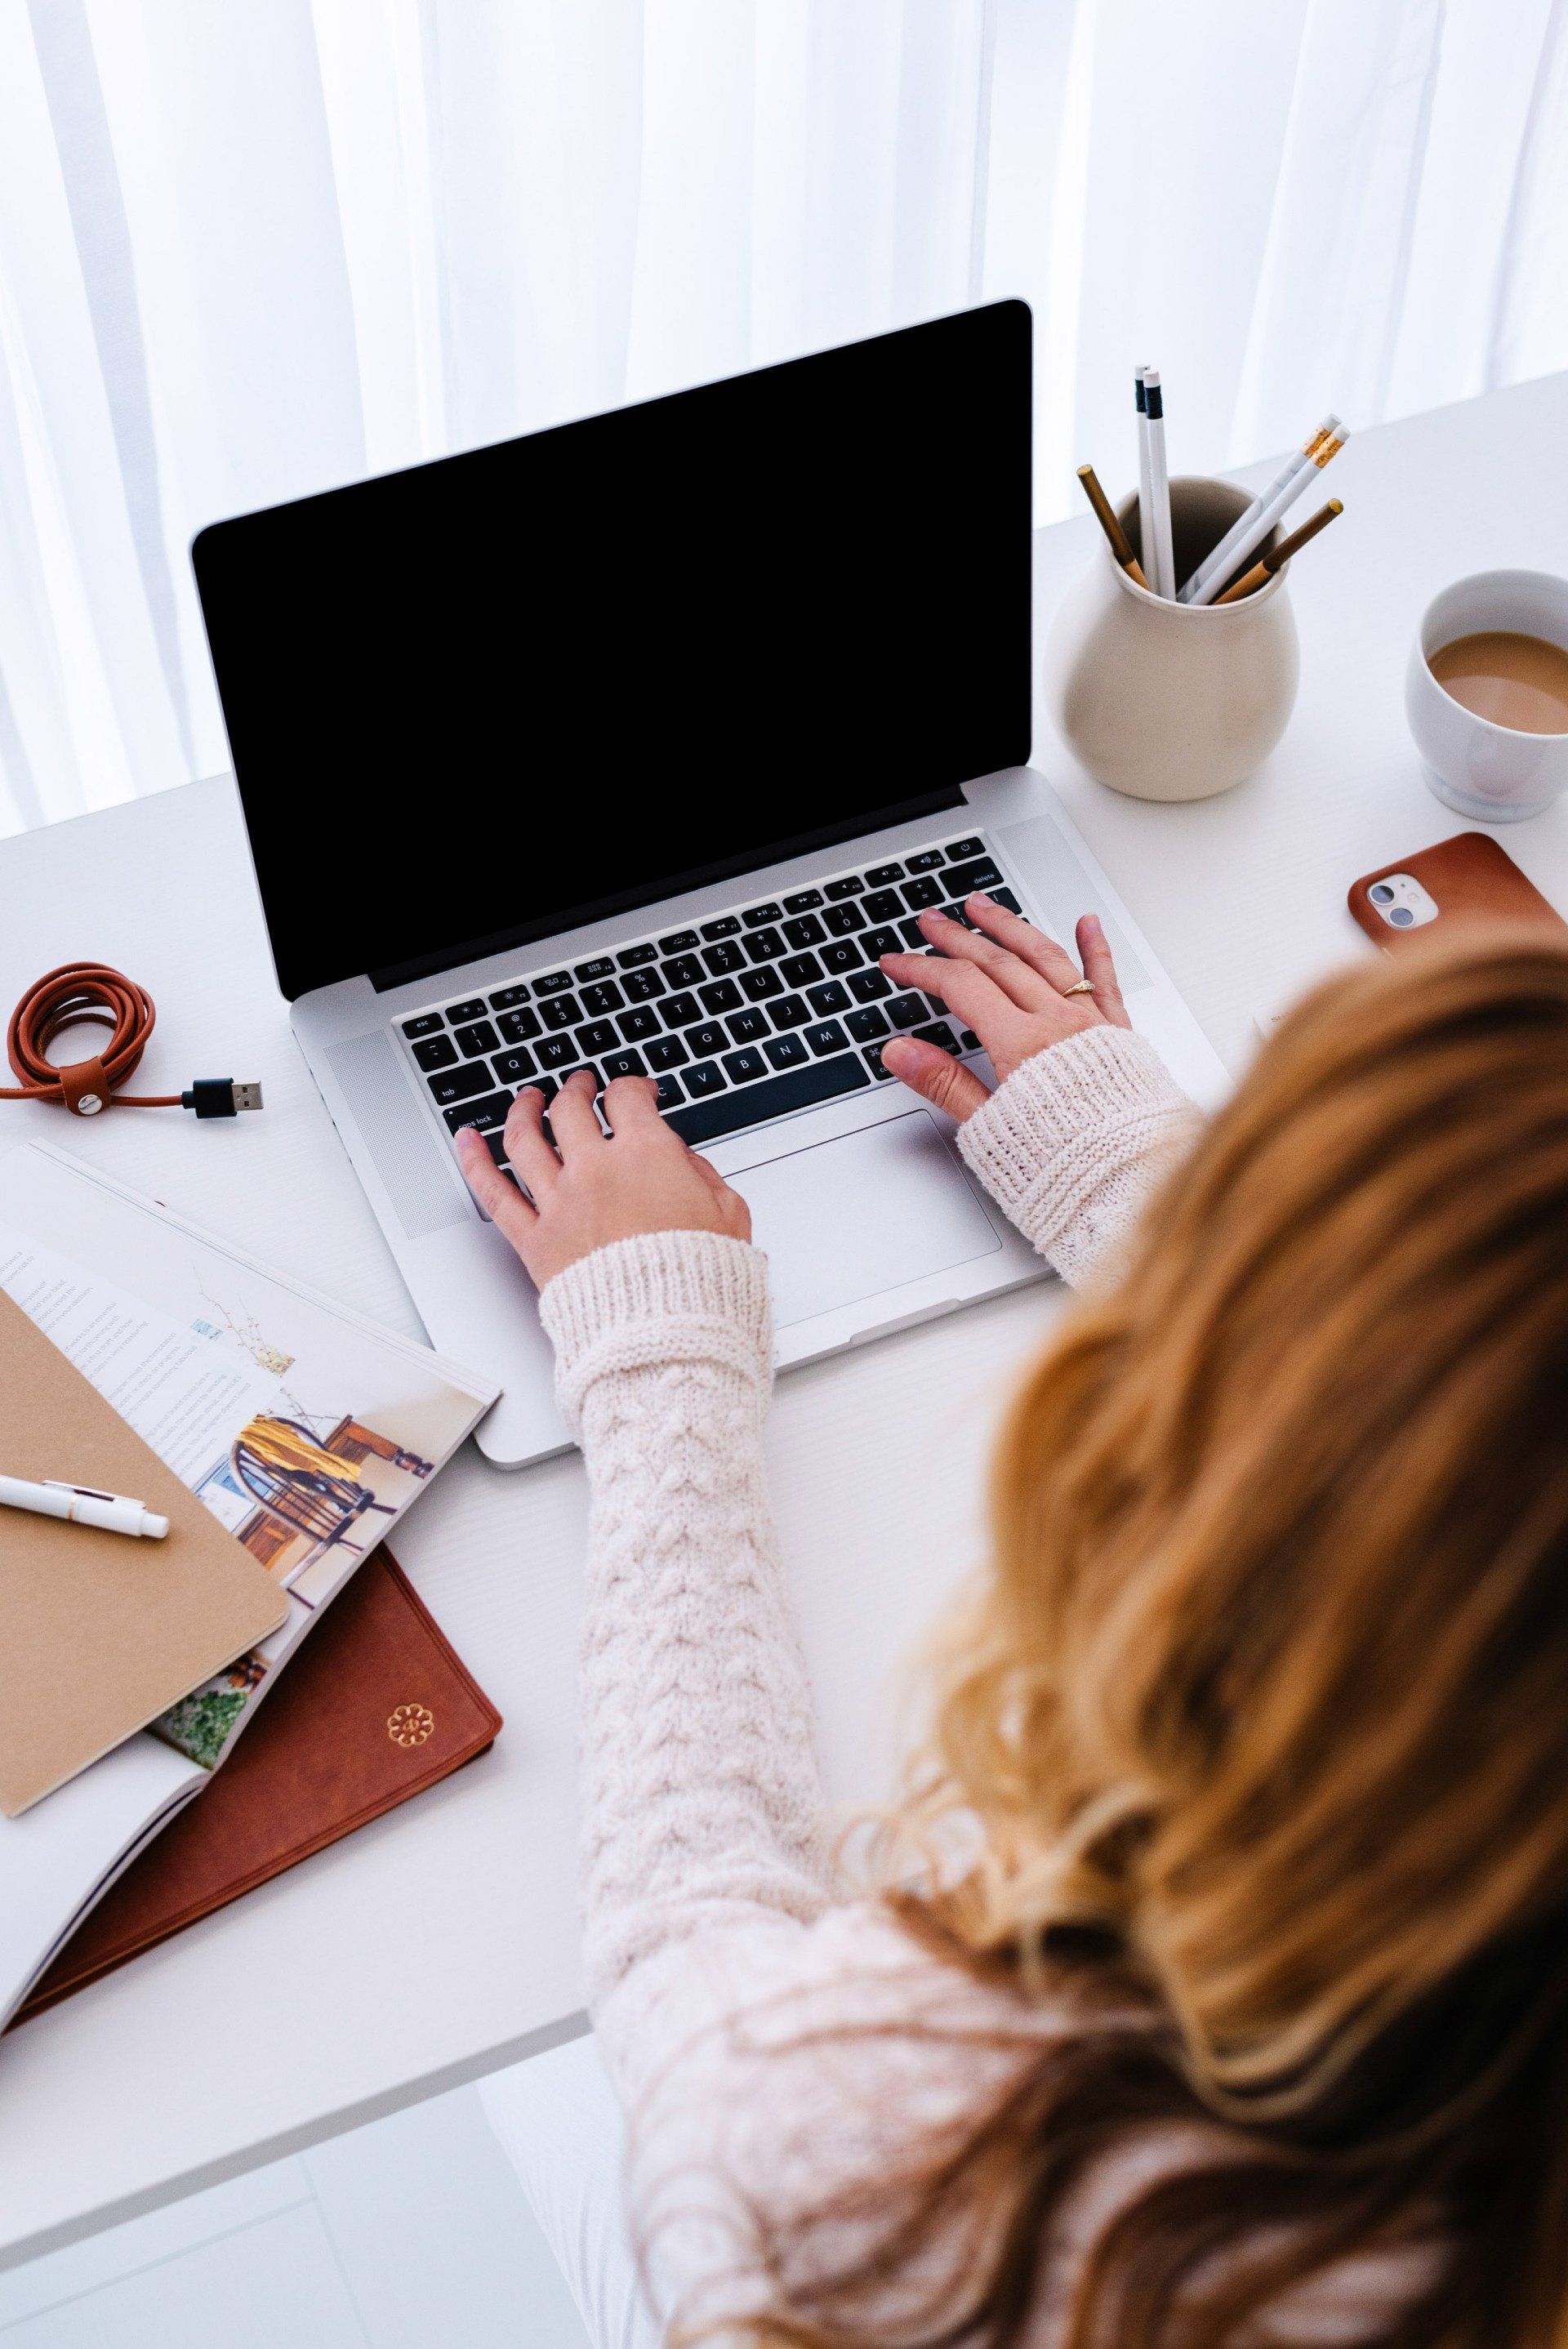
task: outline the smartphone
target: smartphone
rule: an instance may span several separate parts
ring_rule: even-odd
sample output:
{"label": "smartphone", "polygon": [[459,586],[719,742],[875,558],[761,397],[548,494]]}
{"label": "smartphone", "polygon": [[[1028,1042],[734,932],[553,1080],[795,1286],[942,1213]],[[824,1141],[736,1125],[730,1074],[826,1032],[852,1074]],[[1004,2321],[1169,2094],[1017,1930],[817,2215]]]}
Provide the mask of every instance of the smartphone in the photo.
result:
{"label": "smartphone", "polygon": [[1521,920],[1568,929],[1553,907],[1491,835],[1470,831],[1418,852],[1357,880],[1347,892],[1347,904],[1354,918],[1377,946],[1391,951],[1434,924],[1478,917],[1495,922]]}

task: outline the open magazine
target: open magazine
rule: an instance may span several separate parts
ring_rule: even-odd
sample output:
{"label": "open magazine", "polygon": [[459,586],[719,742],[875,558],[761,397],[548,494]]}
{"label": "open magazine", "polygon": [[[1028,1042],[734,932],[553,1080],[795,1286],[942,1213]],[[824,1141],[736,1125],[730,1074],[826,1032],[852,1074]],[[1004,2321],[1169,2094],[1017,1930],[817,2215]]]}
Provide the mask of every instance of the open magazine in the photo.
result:
{"label": "open magazine", "polygon": [[268,1640],[16,1818],[0,1817],[0,2024],[9,2016],[94,1902],[226,1757],[279,1670],[362,1559],[385,1537],[495,1400],[494,1386],[257,1263],[246,1254],[47,1143],[31,1143],[0,1156],[0,1286],[288,1593],[288,1617]]}

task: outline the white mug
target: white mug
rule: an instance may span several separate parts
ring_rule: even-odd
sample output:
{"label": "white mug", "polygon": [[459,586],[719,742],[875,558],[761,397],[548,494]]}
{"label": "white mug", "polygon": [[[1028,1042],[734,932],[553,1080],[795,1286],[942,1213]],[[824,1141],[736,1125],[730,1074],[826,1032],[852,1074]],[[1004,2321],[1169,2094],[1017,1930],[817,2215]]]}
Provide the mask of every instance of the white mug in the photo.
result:
{"label": "white mug", "polygon": [[1522,732],[1487,719],[1458,702],[1439,682],[1429,666],[1431,655],[1462,636],[1501,630],[1533,636],[1568,648],[1568,581],[1550,574],[1522,570],[1498,570],[1469,575],[1441,591],[1423,615],[1406,675],[1407,716],[1433,792],[1447,805],[1472,819],[1496,823],[1522,819],[1541,812],[1568,787],[1568,735]]}

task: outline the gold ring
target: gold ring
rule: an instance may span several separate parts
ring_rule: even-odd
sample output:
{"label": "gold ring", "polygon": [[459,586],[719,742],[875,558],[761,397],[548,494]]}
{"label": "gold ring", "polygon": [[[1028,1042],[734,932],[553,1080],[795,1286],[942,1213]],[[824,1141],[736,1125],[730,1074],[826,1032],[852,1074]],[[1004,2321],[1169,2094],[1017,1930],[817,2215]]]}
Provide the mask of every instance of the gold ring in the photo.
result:
{"label": "gold ring", "polygon": [[1094,982],[1081,978],[1078,981],[1062,990],[1064,997],[1069,997],[1085,994],[1093,994],[1096,990]]}

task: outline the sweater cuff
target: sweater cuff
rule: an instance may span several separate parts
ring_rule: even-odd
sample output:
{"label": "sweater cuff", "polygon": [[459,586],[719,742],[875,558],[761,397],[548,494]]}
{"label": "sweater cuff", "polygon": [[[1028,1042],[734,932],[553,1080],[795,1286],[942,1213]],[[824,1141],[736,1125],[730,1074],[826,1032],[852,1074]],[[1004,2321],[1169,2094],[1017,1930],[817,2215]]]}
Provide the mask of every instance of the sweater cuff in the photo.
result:
{"label": "sweater cuff", "polygon": [[748,1244],[707,1231],[676,1230],[621,1239],[581,1257],[547,1283],[539,1299],[542,1323],[555,1347],[557,1392],[563,1410],[575,1431],[584,1395],[597,1379],[616,1371],[695,1361],[720,1361],[766,1390],[772,1372],[772,1337],[766,1257]]}
{"label": "sweater cuff", "polygon": [[1120,1027],[1099,1025],[1071,1036],[1024,1062],[957,1131],[961,1155],[1016,1227],[1075,1285],[1129,1229],[1155,1182],[1195,1126],[1199,1113],[1146,1040]]}

